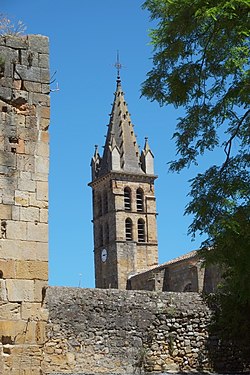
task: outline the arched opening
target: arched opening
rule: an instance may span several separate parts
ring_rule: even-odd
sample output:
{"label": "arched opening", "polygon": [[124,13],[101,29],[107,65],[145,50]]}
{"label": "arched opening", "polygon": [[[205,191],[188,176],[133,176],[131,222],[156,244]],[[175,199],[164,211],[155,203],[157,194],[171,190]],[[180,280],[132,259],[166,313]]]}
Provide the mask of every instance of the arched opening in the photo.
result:
{"label": "arched opening", "polygon": [[100,216],[102,215],[102,198],[100,193],[98,193],[97,198],[97,215]]}
{"label": "arched opening", "polygon": [[131,241],[133,239],[132,228],[132,220],[129,218],[128,217],[125,221],[125,233],[126,241]]}
{"label": "arched opening", "polygon": [[136,202],[137,210],[138,212],[142,212],[144,210],[143,203],[143,190],[140,188],[138,188],[136,192]]}
{"label": "arched opening", "polygon": [[126,211],[130,211],[131,209],[131,192],[130,188],[126,187],[124,190],[124,208]]}
{"label": "arched opening", "polygon": [[110,224],[106,223],[105,228],[105,243],[108,244],[109,242],[109,225]]}
{"label": "arched opening", "polygon": [[145,242],[145,223],[143,219],[139,219],[138,222],[137,231],[138,229],[138,242]]}
{"label": "arched opening", "polygon": [[103,194],[103,214],[107,213],[108,211],[108,195],[107,191],[104,191]]}
{"label": "arched opening", "polygon": [[102,246],[103,244],[103,228],[102,224],[100,224],[99,229],[99,246]]}

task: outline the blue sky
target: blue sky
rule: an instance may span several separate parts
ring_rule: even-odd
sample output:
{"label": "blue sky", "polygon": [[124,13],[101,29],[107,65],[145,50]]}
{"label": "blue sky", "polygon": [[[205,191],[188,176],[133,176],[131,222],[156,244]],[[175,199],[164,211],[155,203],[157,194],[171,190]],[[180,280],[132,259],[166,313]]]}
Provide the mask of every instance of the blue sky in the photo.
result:
{"label": "blue sky", "polygon": [[[1,0],[1,12],[24,22],[27,27],[27,33],[48,35],[50,42],[51,75],[55,74],[60,90],[51,94],[51,115],[50,134],[51,140],[50,179],[50,206],[49,215],[50,233],[49,248],[50,256],[49,271],[50,275],[49,280],[50,285],[94,287],[91,189],[87,185],[90,180],[90,160],[94,151],[94,145],[98,143],[100,151],[104,143],[111,106],[116,85],[116,72],[114,65],[116,58],[116,51],[120,50],[120,59],[123,66],[121,74],[123,88],[139,144],[143,147],[145,135],[149,138],[149,142],[155,156],[155,170],[157,175],[156,188],[158,219],[159,259],[161,263],[199,247],[200,241],[199,237],[194,243],[187,235],[188,226],[191,222],[191,217],[183,217],[184,208],[188,201],[189,180],[206,165],[212,164],[211,154],[205,157],[202,165],[179,174],[168,173],[167,162],[175,158],[175,146],[171,138],[178,118],[183,112],[172,107],[160,108],[158,104],[140,97],[140,87],[152,65],[152,48],[149,43],[148,31],[152,26],[147,12],[141,9],[142,1],[134,0],[73,0],[69,1],[49,0],[38,1],[30,0]],[[56,82],[51,88],[55,88]]]}

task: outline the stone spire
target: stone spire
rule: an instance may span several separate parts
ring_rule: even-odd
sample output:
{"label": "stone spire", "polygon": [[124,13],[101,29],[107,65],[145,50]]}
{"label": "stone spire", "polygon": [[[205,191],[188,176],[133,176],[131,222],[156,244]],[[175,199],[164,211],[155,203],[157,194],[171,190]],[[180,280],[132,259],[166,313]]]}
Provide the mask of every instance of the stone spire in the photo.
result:
{"label": "stone spire", "polygon": [[110,121],[108,127],[108,131],[102,159],[100,165],[100,169],[98,177],[103,175],[112,170],[131,173],[138,173],[142,174],[144,173],[141,167],[139,149],[127,105],[125,101],[123,90],[122,90],[120,77],[118,71],[116,92],[114,94],[114,100],[110,117]]}

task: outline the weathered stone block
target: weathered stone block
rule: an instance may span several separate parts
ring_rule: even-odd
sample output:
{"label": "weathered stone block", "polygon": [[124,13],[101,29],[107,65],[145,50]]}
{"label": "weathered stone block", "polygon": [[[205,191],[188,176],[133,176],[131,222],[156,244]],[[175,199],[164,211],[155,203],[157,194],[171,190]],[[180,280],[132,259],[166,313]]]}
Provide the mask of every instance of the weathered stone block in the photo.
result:
{"label": "weathered stone block", "polygon": [[16,221],[20,220],[20,207],[18,206],[12,206],[12,217],[11,215],[12,220]]}
{"label": "weathered stone block", "polygon": [[6,47],[10,47],[15,49],[17,50],[22,49],[26,49],[27,47],[27,37],[25,36],[22,37],[18,36],[7,35],[5,38],[5,41]]}
{"label": "weathered stone block", "polygon": [[7,220],[7,225],[6,238],[9,239],[22,240],[26,240],[27,238],[27,226],[25,222],[15,221],[9,220],[8,222]]}
{"label": "weathered stone block", "polygon": [[30,205],[35,207],[42,208],[48,208],[48,202],[46,201],[41,201],[36,199],[36,193],[30,193],[29,198]]}
{"label": "weathered stone block", "polygon": [[47,157],[49,156],[49,147],[48,143],[42,142],[38,142],[37,147],[37,155]]}
{"label": "weathered stone block", "polygon": [[29,92],[33,92],[40,93],[42,92],[42,87],[41,83],[36,82],[24,81],[24,85],[25,89]]}
{"label": "weathered stone block", "polygon": [[42,142],[49,142],[49,133],[46,131],[40,131],[39,138]]}
{"label": "weathered stone block", "polygon": [[15,278],[15,261],[13,259],[3,260],[5,259],[0,259],[0,271],[2,274],[4,279],[13,278]]}
{"label": "weathered stone block", "polygon": [[[32,102],[37,106],[50,106],[50,100],[49,96],[45,94],[41,94],[33,93],[34,94],[30,94],[31,99],[32,97]],[[37,107],[38,113],[40,108],[38,108]]]}
{"label": "weathered stone block", "polygon": [[26,171],[33,172],[35,171],[35,164],[34,157],[29,155],[17,155],[17,166],[18,170],[22,171]]}
{"label": "weathered stone block", "polygon": [[0,219],[3,219],[8,220],[6,219],[11,219],[11,215],[12,207],[13,206],[9,205],[0,204]]}
{"label": "weathered stone block", "polygon": [[40,53],[38,59],[39,63],[39,67],[44,68],[48,68],[49,66],[49,57],[47,53],[45,54]]}
{"label": "weathered stone block", "polygon": [[48,184],[47,182],[39,181],[35,184],[37,184],[36,191],[36,198],[37,200],[48,201]]}
{"label": "weathered stone block", "polygon": [[26,81],[41,82],[41,69],[37,67],[27,67],[22,65],[16,64],[16,71],[18,75],[22,80]]}
{"label": "weathered stone block", "polygon": [[45,82],[43,83],[47,84],[45,83],[49,84],[50,80],[50,74],[48,69],[41,68],[41,82]]}
{"label": "weathered stone block", "polygon": [[19,177],[18,182],[18,189],[21,191],[28,192],[26,191],[31,192],[35,192],[36,188],[36,183],[30,179],[31,180],[25,179],[20,179]]}
{"label": "weathered stone block", "polygon": [[[0,280],[0,301],[8,301],[7,297],[7,293],[6,284],[5,280],[1,279]],[[1,317],[4,317],[4,315],[1,315]],[[1,308],[0,311],[1,313]]]}
{"label": "weathered stone block", "polygon": [[[38,320],[47,321],[48,317],[48,310],[44,308],[41,307],[41,303],[23,302],[21,306],[21,318],[24,320],[30,319],[34,320]],[[0,313],[1,311],[1,305],[0,307]]]}
{"label": "weathered stone block", "polygon": [[25,279],[32,280],[36,279],[41,280],[48,280],[48,262],[36,261],[19,260],[15,262],[15,274],[17,279]]}
{"label": "weathered stone block", "polygon": [[0,155],[1,165],[11,167],[16,167],[16,155],[13,153],[0,150]]}
{"label": "weathered stone block", "polygon": [[29,206],[29,194],[25,191],[16,190],[15,193],[15,198],[14,196],[15,202],[15,204],[21,206]]}
{"label": "weathered stone block", "polygon": [[40,214],[39,209],[40,208],[35,207],[21,207],[20,210],[20,220],[25,221],[29,221],[33,222],[37,221],[38,223]]}
{"label": "weathered stone block", "polygon": [[[5,302],[1,302],[0,305],[0,315],[1,319],[6,320],[21,320],[21,304],[19,303],[13,303]],[[0,280],[0,284],[1,286],[1,282]],[[6,292],[5,293],[6,295]]]}
{"label": "weathered stone block", "polygon": [[48,261],[48,245],[46,242],[22,241],[13,240],[5,239],[0,239],[0,247],[1,257],[4,259],[30,260],[35,260]]}
{"label": "weathered stone block", "polygon": [[49,163],[49,162],[48,158],[40,156],[38,156],[35,160],[35,172],[37,173],[41,173],[45,174],[48,173]]}
{"label": "weathered stone block", "polygon": [[48,223],[48,209],[40,209],[40,222]]}
{"label": "weathered stone block", "polygon": [[11,100],[12,93],[10,88],[6,87],[0,86],[0,96],[3,100],[7,100],[7,101]]}
{"label": "weathered stone block", "polygon": [[49,41],[47,37],[39,35],[29,35],[28,37],[28,41],[30,49],[33,51],[44,54],[48,54],[49,52]]}
{"label": "weathered stone block", "polygon": [[19,280],[9,279],[11,280],[6,280],[6,285],[8,298],[11,303],[11,301],[16,302],[28,301],[30,302],[34,301],[34,281],[30,280]]}
{"label": "weathered stone block", "polygon": [[35,224],[30,222],[27,222],[27,240],[42,242],[48,242],[48,225],[44,223],[39,223]]}

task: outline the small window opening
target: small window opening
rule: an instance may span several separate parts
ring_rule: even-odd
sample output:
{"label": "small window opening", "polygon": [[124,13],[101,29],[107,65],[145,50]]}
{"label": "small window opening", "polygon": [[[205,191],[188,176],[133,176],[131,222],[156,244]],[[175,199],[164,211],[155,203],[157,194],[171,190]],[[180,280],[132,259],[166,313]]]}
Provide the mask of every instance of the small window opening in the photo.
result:
{"label": "small window opening", "polygon": [[129,218],[127,218],[125,222],[125,231],[126,241],[131,241],[133,239],[132,232],[132,220]]}
{"label": "small window opening", "polygon": [[138,242],[145,242],[145,223],[143,219],[139,219],[138,222]]}
{"label": "small window opening", "polygon": [[124,190],[124,207],[126,211],[130,211],[131,209],[131,191],[127,186]]}
{"label": "small window opening", "polygon": [[143,193],[142,189],[138,188],[140,189],[137,189],[136,194],[136,199],[137,211],[142,212],[143,210]]}

